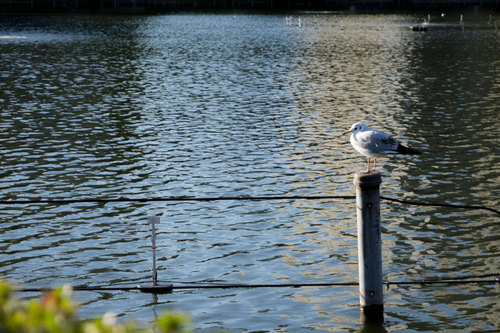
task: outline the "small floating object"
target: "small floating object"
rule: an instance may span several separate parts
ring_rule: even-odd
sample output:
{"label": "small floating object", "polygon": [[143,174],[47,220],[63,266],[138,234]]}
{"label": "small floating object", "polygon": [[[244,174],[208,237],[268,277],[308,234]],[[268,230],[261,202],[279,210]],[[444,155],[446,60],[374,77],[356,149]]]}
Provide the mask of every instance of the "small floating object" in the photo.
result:
{"label": "small floating object", "polygon": [[0,39],[26,39],[26,37],[24,36],[6,35],[0,35]]}
{"label": "small floating object", "polygon": [[414,26],[410,26],[410,29],[413,31],[426,31],[428,30],[426,26],[421,25],[418,25]]}

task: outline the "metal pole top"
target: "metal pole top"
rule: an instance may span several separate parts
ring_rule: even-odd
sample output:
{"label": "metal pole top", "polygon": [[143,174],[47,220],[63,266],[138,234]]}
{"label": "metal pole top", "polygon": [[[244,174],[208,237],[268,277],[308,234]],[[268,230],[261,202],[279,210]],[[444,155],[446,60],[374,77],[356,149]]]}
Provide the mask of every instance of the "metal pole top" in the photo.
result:
{"label": "metal pole top", "polygon": [[379,187],[381,183],[381,174],[378,172],[373,172],[367,173],[359,171],[354,174],[354,178],[353,183],[358,187],[364,189],[371,189],[371,188],[375,189],[379,188]]}

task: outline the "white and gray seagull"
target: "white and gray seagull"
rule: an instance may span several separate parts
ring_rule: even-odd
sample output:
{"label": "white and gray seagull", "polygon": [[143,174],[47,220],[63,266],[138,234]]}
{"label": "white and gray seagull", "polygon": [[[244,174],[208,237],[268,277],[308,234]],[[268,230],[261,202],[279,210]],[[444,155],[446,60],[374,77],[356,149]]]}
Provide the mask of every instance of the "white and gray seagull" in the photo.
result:
{"label": "white and gray seagull", "polygon": [[[363,155],[368,157],[368,167],[366,173],[376,170],[376,159],[387,154],[421,154],[420,151],[404,146],[387,134],[381,131],[370,129],[365,123],[354,123],[349,130],[343,133],[345,135],[350,134],[350,141],[355,150]],[[370,158],[374,159],[373,169],[370,169]]]}

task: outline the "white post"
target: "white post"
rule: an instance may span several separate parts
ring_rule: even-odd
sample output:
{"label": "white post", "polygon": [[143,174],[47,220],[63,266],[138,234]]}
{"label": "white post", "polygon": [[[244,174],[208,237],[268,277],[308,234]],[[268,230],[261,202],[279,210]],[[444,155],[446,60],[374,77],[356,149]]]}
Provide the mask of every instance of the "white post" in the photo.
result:
{"label": "white post", "polygon": [[379,172],[371,173],[365,173],[357,172],[354,176],[354,183],[356,187],[357,233],[358,231],[358,254],[360,301],[361,310],[364,316],[367,321],[383,321],[383,292],[382,269],[381,235],[380,218],[380,198],[379,187],[381,183],[381,176]]}

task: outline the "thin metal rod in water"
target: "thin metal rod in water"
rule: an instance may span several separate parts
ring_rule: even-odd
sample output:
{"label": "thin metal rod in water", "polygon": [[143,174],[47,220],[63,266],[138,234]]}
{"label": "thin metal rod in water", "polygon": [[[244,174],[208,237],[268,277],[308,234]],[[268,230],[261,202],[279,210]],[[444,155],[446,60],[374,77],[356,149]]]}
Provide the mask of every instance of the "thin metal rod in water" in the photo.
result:
{"label": "thin metal rod in water", "polygon": [[151,224],[152,228],[152,236],[151,240],[152,244],[153,261],[152,274],[152,281],[153,285],[157,285],[157,279],[156,258],[156,229],[155,225],[160,223],[160,217],[156,216],[152,216],[148,217],[148,222]]}
{"label": "thin metal rod in water", "polygon": [[356,199],[358,246],[359,285],[360,293],[360,305],[365,320],[370,321],[383,321],[383,292],[382,269],[381,237],[380,216],[380,196],[379,187],[381,183],[381,177],[380,173],[365,173],[357,172],[354,176],[354,183],[356,186]]}
{"label": "thin metal rod in water", "polygon": [[151,240],[152,244],[153,264],[152,269],[152,284],[145,284],[139,285],[136,287],[142,291],[155,293],[166,292],[171,291],[173,287],[171,283],[166,283],[158,282],[157,276],[156,257],[156,224],[160,224],[160,217],[156,216],[151,216],[146,219],[151,224],[152,230],[152,236]]}

